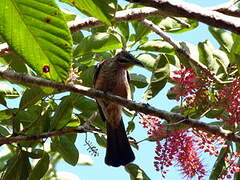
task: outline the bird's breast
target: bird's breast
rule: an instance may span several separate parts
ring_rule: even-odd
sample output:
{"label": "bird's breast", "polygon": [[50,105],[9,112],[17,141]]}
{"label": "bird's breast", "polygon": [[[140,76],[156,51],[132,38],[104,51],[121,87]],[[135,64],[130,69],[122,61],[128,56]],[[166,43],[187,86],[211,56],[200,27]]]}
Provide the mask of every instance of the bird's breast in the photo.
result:
{"label": "bird's breast", "polygon": [[117,95],[122,97],[127,98],[128,96],[129,85],[127,77],[127,71],[125,70],[123,71],[115,72],[109,73],[111,72],[105,73],[99,73],[97,80],[95,84],[95,88],[103,91],[113,93],[111,94]]}

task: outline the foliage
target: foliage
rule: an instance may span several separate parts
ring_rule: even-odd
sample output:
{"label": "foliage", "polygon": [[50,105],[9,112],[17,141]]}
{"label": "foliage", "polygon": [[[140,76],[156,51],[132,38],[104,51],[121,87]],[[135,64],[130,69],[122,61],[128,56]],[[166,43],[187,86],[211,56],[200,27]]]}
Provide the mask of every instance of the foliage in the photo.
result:
{"label": "foliage", "polygon": [[[182,57],[170,43],[156,35],[152,37],[151,30],[143,25],[140,21],[116,22],[115,17],[117,11],[123,9],[130,9],[138,6],[131,3],[122,8],[115,0],[72,0],[59,0],[78,9],[80,15],[98,18],[105,26],[92,28],[75,32],[70,32],[67,22],[74,20],[76,16],[61,9],[55,0],[0,0],[0,44],[7,43],[10,48],[4,52],[0,52],[0,65],[20,73],[24,73],[62,83],[73,83],[91,87],[95,65],[100,61],[110,58],[123,48],[132,52],[145,66],[145,70],[139,74],[130,72],[132,95],[137,89],[144,88],[143,101],[157,99],[160,92],[168,82],[173,85],[168,94],[168,99],[179,101],[179,105],[171,110],[180,113],[188,117],[201,119],[206,116],[209,124],[215,124],[234,132],[239,132],[240,97],[239,56],[240,36],[214,27],[209,27],[209,31],[220,45],[218,49],[208,40],[199,42],[197,46],[184,42],[180,43],[182,50],[194,57],[197,63],[204,67],[205,71]],[[82,95],[49,88],[35,87],[27,85],[12,84],[1,78],[0,87],[0,135],[2,139],[8,137],[29,136],[61,130],[73,129],[85,123],[97,110],[97,106],[94,100]],[[192,178],[196,176],[200,179],[208,176],[212,179],[238,177],[240,169],[239,164],[239,144],[225,140],[218,136],[206,133],[194,128],[182,126],[178,123],[170,123],[151,116],[140,114],[141,124],[147,129],[148,141],[156,141],[156,155],[153,163],[157,171],[161,171],[164,178],[170,166],[177,166],[185,178]],[[56,165],[61,159],[73,166],[80,163],[78,149],[75,145],[77,134],[65,134],[47,139],[38,139],[31,141],[13,143],[3,146],[7,153],[0,155],[0,171],[2,179],[49,179],[57,177]],[[186,18],[160,17],[156,16],[149,19],[159,26],[164,32],[173,33],[183,33],[198,28],[198,22]],[[131,179],[138,179],[146,180],[151,179],[137,164],[130,164],[125,167]],[[203,153],[218,157],[210,174],[205,170],[205,162],[200,158]],[[92,125],[104,133],[106,124],[97,116]],[[105,147],[106,138],[101,134],[94,134],[99,146]],[[135,130],[135,121],[130,120],[127,129],[130,134]],[[97,148],[87,141],[89,151],[93,154],[97,154]],[[14,99],[18,106],[9,107],[9,99]],[[127,116],[133,117],[133,113],[125,110]],[[138,147],[136,143],[132,143],[134,147]],[[92,163],[84,162],[85,166]],[[150,77],[145,76],[150,73]]]}

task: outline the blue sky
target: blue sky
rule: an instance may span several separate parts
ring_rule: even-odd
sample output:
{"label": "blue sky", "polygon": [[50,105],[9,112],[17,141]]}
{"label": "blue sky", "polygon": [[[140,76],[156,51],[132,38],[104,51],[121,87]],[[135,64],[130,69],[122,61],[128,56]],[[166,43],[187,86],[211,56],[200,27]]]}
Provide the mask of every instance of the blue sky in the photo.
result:
{"label": "blue sky", "polygon": [[[79,166],[73,167],[65,163],[61,163],[56,167],[60,171],[65,171],[72,172],[78,176],[82,180],[94,180],[98,179],[111,180],[114,178],[114,180],[125,180],[129,179],[129,175],[126,172],[123,167],[117,168],[109,167],[104,164],[105,149],[100,147],[99,148],[99,157],[92,157],[94,164],[93,166]],[[163,179],[160,173],[156,172],[153,166],[153,159],[154,155],[155,143],[144,142],[139,145],[139,151],[134,150],[136,156],[136,160],[134,162],[142,168],[152,180]],[[208,31],[206,25],[200,23],[200,26],[196,29],[192,31],[181,34],[177,34],[171,35],[175,40],[180,41],[186,41],[192,43],[196,45],[199,41],[210,40],[216,47],[218,46],[216,42],[212,37]],[[166,98],[166,94],[171,85],[167,85],[153,101],[152,99],[149,103],[154,106],[160,109],[169,110],[177,104],[175,101],[171,101]],[[137,117],[135,120],[137,126],[135,132],[131,135],[138,141],[147,137],[146,132],[139,124],[139,120]],[[213,6],[227,1],[221,0],[210,1],[208,0],[201,0],[195,1],[191,0],[187,0],[187,2],[196,3],[204,7],[209,6]],[[183,176],[177,171],[177,167],[173,167],[169,172],[166,177],[167,180],[181,180]],[[79,134],[78,138],[77,145],[79,152],[85,154],[89,155],[86,149],[83,145],[85,136]],[[142,73],[150,78],[150,73],[141,68],[137,67],[131,71],[137,73]],[[135,101],[141,101],[141,97],[145,89],[141,89],[136,92],[135,97]],[[207,159],[207,165],[209,171],[214,163],[214,159],[211,160]],[[92,141],[97,147],[97,142],[96,144],[93,138],[88,138],[93,140]],[[124,117],[126,121],[131,120],[127,117]],[[202,156],[203,159],[209,158],[209,156],[207,157]],[[121,3],[125,3],[124,1],[120,1]],[[88,137],[92,137],[89,134]]]}

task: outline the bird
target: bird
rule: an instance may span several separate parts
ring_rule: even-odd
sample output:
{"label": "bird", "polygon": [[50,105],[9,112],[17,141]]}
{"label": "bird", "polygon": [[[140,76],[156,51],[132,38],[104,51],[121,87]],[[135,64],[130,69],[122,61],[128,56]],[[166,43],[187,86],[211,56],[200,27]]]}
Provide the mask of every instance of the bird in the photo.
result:
{"label": "bird", "polygon": [[[107,135],[106,151],[105,160],[105,164],[115,167],[124,166],[130,163],[135,160],[135,156],[131,148],[125,129],[122,117],[122,108],[124,107],[114,102],[103,99],[98,99],[97,97],[96,101],[98,106],[98,110],[101,117],[106,123]],[[106,93],[110,93],[114,95],[120,96],[127,99],[131,98],[130,84],[130,79],[128,69],[129,68],[135,65],[144,66],[142,62],[140,61],[127,51],[123,50],[112,58],[101,62],[97,64],[93,80],[93,84],[95,89],[100,90]]]}

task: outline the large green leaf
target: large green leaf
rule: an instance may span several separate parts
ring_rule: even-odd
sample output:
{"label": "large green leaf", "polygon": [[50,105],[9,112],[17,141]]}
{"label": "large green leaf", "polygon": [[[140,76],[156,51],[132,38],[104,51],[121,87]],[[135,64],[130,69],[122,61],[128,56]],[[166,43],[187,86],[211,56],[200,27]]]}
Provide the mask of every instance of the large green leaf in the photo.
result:
{"label": "large green leaf", "polygon": [[[164,19],[157,25],[161,28],[161,29],[167,32],[176,33],[180,33],[188,31],[193,29],[197,27],[198,26],[198,22],[190,19],[184,18],[177,18],[173,19],[173,18],[168,17]],[[186,25],[183,25],[184,24]]]}
{"label": "large green leaf", "polygon": [[148,69],[148,70],[152,71],[154,67],[154,63],[155,65],[157,55],[149,53],[145,53],[138,55],[137,58],[138,59],[144,64],[144,68]]}
{"label": "large green leaf", "polygon": [[79,156],[79,154],[78,150],[74,144],[68,136],[64,135],[60,136],[58,137],[60,138],[54,138],[53,141],[52,145],[61,155],[66,162],[74,166],[77,164]]}
{"label": "large green leaf", "polygon": [[130,76],[131,84],[135,85],[137,88],[143,88],[147,86],[148,84],[147,80],[145,76],[141,74],[131,73]]}
{"label": "large green leaf", "polygon": [[127,165],[126,164],[125,169],[129,174],[131,180],[150,180],[150,179],[144,171],[137,165],[135,164],[131,163]]}
{"label": "large green leaf", "polygon": [[49,167],[49,157],[48,153],[44,152],[42,157],[41,158],[34,167],[29,176],[28,180],[40,180],[44,175],[47,171]]}
{"label": "large green leaf", "polygon": [[231,49],[234,42],[233,39],[232,35],[228,32],[222,29],[221,29],[214,27],[209,26],[209,30],[210,32],[218,42],[219,43],[221,47],[224,51],[229,53]]}
{"label": "large green leaf", "polygon": [[174,49],[168,42],[161,40],[152,40],[148,41],[140,45],[137,49],[140,50],[150,51],[159,52],[171,54],[174,54]]}
{"label": "large green leaf", "polygon": [[207,41],[201,42],[198,44],[199,56],[199,60],[205,65],[212,71],[216,74],[217,71],[219,67],[219,65],[213,55],[213,52],[215,49],[208,39]]}
{"label": "large green leaf", "polygon": [[72,96],[67,96],[63,97],[61,102],[58,107],[53,118],[51,122],[51,129],[60,129],[64,127],[69,122],[70,122],[73,109],[73,100]]}
{"label": "large green leaf", "polygon": [[83,112],[92,112],[97,110],[97,106],[95,101],[94,100],[78,94],[72,94],[73,104],[74,108],[75,108],[80,111]]}
{"label": "large green leaf", "polygon": [[66,79],[68,75],[68,71],[70,67],[72,55],[72,41],[70,32],[62,14],[54,0],[38,0],[40,1],[32,0],[1,0],[0,3],[0,33],[15,52],[22,56],[28,65],[40,75],[44,77],[50,78],[56,81],[62,81]]}
{"label": "large green leaf", "polygon": [[122,45],[118,39],[117,38],[117,37],[111,34],[105,33],[99,33],[97,34],[91,35],[82,39],[82,40],[75,50],[74,52],[74,56],[77,56],[89,53],[90,52],[100,52],[117,49],[122,47]]}
{"label": "large green leaf", "polygon": [[217,160],[216,160],[211,172],[210,176],[209,177],[210,180],[214,180],[218,179],[223,170],[225,163],[225,158],[229,152],[230,151],[229,148],[224,148],[226,147],[222,148],[218,157]]}
{"label": "large green leaf", "polygon": [[64,2],[69,4],[75,7],[80,11],[85,14],[89,16],[92,16],[100,20],[108,25],[111,25],[111,20],[114,16],[115,12],[115,8],[116,0],[76,0],[61,0],[59,1]]}
{"label": "large green leaf", "polygon": [[0,83],[0,95],[1,95],[7,98],[16,98],[20,96],[20,95],[17,90],[9,85],[2,83]]}
{"label": "large green leaf", "polygon": [[198,44],[199,56],[199,60],[211,70],[214,74],[219,75],[217,74],[227,73],[227,68],[230,62],[226,54],[222,51],[214,48],[210,41],[203,41],[205,42],[201,42]]}
{"label": "large green leaf", "polygon": [[159,56],[156,61],[154,70],[153,70],[149,86],[148,87],[143,96],[144,101],[145,100],[148,100],[152,98],[157,95],[160,91],[162,89],[163,89],[166,84],[168,80],[168,77],[170,72],[170,68],[168,60],[166,56],[162,54],[162,55]]}
{"label": "large green leaf", "polygon": [[3,177],[0,178],[3,180],[20,180],[27,179],[28,176],[30,171],[31,171],[31,167],[27,153],[27,152],[22,151],[17,155],[13,157],[13,158],[9,160],[7,165],[7,169],[3,176]]}

